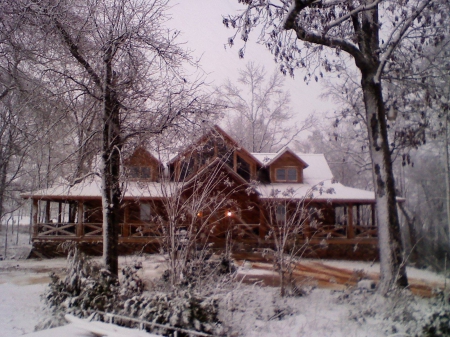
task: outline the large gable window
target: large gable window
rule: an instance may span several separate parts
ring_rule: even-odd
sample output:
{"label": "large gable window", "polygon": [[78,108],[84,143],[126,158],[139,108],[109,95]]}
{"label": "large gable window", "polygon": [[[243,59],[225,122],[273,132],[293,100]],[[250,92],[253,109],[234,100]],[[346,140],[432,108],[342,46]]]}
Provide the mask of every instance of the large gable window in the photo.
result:
{"label": "large gable window", "polygon": [[293,167],[288,167],[284,168],[277,168],[276,171],[276,181],[281,182],[297,182],[297,168]]}

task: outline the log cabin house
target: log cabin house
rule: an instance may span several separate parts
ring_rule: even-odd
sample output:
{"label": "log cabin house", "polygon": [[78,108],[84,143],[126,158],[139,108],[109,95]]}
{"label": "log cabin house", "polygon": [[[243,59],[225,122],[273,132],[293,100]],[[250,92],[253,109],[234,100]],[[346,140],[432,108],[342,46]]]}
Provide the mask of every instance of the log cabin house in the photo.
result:
{"label": "log cabin house", "polygon": [[[335,181],[324,155],[297,153],[287,147],[276,153],[250,153],[218,126],[214,126],[194,143],[166,163],[162,163],[157,157],[142,147],[137,148],[124,162],[123,175],[123,196],[122,200],[119,245],[122,253],[139,250],[158,250],[168,232],[166,227],[169,221],[176,219],[177,233],[195,235],[195,240],[209,243],[213,247],[223,249],[231,239],[234,249],[254,250],[274,246],[269,235],[276,226],[282,225],[292,208],[302,209],[302,215],[295,214],[298,227],[295,233],[295,240],[308,243],[307,255],[315,257],[340,258],[362,260],[373,260],[378,258],[378,242],[374,192],[347,187]],[[102,204],[100,188],[101,179],[91,177],[73,186],[62,181],[51,188],[21,195],[32,200],[32,238],[34,249],[44,255],[49,255],[56,250],[56,245],[68,241],[76,242],[87,251],[102,252]]]}

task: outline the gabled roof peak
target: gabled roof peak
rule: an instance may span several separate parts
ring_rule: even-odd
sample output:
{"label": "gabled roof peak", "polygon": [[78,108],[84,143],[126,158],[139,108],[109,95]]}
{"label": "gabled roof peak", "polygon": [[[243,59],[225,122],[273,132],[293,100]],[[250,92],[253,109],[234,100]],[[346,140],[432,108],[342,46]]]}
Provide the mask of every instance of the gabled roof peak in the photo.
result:
{"label": "gabled roof peak", "polygon": [[[292,155],[300,162],[304,165],[304,168],[308,167],[309,165],[302,159],[300,157],[297,153],[292,150],[287,146],[285,146],[277,152],[275,153],[252,153],[253,156],[258,158],[263,164],[263,166],[269,166],[278,159],[286,153],[290,153]],[[262,161],[261,157],[263,157]]]}
{"label": "gabled roof peak", "polygon": [[173,163],[187,154],[194,148],[204,141],[212,134],[216,132],[230,143],[238,150],[243,152],[255,161],[258,165],[264,165],[246,149],[242,146],[233,138],[226,132],[222,128],[217,125],[213,125],[209,130],[203,133],[198,139],[188,146],[169,161],[169,165]]}

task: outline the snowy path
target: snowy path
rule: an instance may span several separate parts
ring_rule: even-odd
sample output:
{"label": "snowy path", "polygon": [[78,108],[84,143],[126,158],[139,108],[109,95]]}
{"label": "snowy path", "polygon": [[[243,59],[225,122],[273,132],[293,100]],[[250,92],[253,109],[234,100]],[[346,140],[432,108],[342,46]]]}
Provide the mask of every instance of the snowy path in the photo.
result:
{"label": "snowy path", "polygon": [[[303,259],[296,267],[293,273],[294,277],[303,284],[308,284],[327,289],[340,290],[355,286],[362,275],[366,279],[377,281],[379,280],[379,263],[374,264],[362,262],[327,260]],[[278,274],[273,271],[273,263],[268,262],[258,254],[248,254],[244,260],[237,261],[238,265],[242,266],[239,273],[240,279],[247,283],[253,283],[261,280],[265,286],[279,286]],[[412,268],[407,268],[411,292],[417,295],[427,297],[431,297],[436,290],[443,290],[445,286],[445,277],[429,271]]]}

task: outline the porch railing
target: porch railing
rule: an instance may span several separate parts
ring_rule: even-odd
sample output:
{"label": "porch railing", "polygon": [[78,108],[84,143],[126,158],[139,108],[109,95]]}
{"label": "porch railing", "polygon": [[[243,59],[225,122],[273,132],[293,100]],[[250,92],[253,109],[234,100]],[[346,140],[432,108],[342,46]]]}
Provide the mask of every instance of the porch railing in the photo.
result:
{"label": "porch railing", "polygon": [[[34,228],[34,238],[50,238],[63,239],[84,238],[101,239],[103,232],[103,228],[102,223],[39,223]],[[305,228],[299,236],[304,237],[323,239],[327,239],[332,238],[336,239],[363,238],[378,238],[377,226],[361,225],[354,225],[350,231],[348,226],[342,225],[318,224],[317,225]],[[120,223],[119,235],[123,238],[162,238],[165,234],[160,224],[152,223]],[[237,239],[244,238],[258,238],[259,224],[242,224],[234,226],[233,237]]]}

